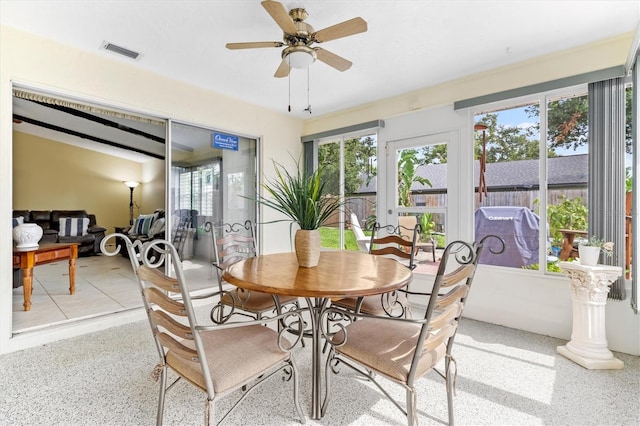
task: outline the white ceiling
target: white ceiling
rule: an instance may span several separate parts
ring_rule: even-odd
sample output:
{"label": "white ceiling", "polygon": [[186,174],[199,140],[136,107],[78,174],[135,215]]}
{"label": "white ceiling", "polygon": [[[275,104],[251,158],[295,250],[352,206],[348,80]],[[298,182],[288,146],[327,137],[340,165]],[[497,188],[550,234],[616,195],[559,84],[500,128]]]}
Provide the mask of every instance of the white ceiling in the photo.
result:
{"label": "white ceiling", "polygon": [[[319,61],[310,67],[310,103],[314,117],[573,47],[637,30],[640,16],[640,2],[635,0],[619,1],[479,1],[475,0],[425,1],[407,0],[284,1],[285,8],[305,7],[310,15],[307,21],[317,30],[360,15],[368,24],[368,32],[324,43],[322,47],[354,62],[353,68],[341,73]],[[7,25],[114,59],[274,110],[287,113],[289,80],[273,78],[274,73],[280,62],[280,48],[272,48],[230,51],[224,47],[226,42],[265,41],[281,41],[282,32],[257,0],[163,1],[64,1],[58,0],[32,1],[0,0],[0,23]],[[293,69],[291,76],[291,114],[302,119],[310,116],[302,110],[307,106],[307,72]],[[134,61],[101,49],[105,41],[139,52],[141,57]]]}

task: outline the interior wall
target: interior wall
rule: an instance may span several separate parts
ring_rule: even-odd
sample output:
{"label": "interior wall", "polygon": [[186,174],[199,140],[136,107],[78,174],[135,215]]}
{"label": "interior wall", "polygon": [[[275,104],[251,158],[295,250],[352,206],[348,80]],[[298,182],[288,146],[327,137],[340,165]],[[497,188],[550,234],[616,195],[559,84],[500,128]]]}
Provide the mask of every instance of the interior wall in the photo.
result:
{"label": "interior wall", "polygon": [[[28,210],[70,210],[83,209],[96,216],[97,223],[106,228],[108,232],[113,232],[115,226],[127,226],[129,222],[129,190],[122,182],[126,180],[143,181],[142,167],[140,163],[111,156],[20,132],[13,132],[13,209]],[[134,191],[134,201],[140,206],[146,206],[140,191]],[[164,194],[164,189],[160,188],[160,194]]]}
{"label": "interior wall", "polygon": [[147,214],[151,213],[156,209],[165,209],[165,160],[152,159],[147,162],[140,165],[142,170],[140,180],[141,184],[134,192],[134,200],[137,196],[141,196],[140,207],[140,214]]}

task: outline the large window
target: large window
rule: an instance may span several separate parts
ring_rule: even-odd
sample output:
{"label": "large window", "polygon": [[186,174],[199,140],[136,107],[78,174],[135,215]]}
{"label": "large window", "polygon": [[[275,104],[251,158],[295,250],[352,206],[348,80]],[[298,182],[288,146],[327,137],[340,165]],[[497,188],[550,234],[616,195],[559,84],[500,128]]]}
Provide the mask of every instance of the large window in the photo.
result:
{"label": "large window", "polygon": [[187,168],[183,167],[176,167],[175,170],[178,176],[178,194],[175,196],[178,201],[178,209],[194,209],[199,211],[203,216],[213,216],[213,207],[218,200],[219,192],[220,168],[220,160],[215,161],[204,165]]}
{"label": "large window", "polygon": [[363,134],[339,136],[320,141],[318,147],[318,165],[322,167],[326,193],[334,197],[344,197],[346,201],[345,208],[331,220],[321,230],[322,248],[333,249],[358,250],[364,246],[357,241],[363,239],[362,235],[368,235],[366,230],[375,214],[376,176],[376,160],[377,134],[368,132]]}
{"label": "large window", "polygon": [[571,246],[586,235],[588,220],[588,101],[585,87],[570,93],[555,94],[479,112],[475,116],[476,179],[475,226],[476,239],[488,234],[496,234],[504,239],[509,249],[499,256],[486,254],[479,262],[500,266],[537,270],[558,271],[557,261],[577,257]]}

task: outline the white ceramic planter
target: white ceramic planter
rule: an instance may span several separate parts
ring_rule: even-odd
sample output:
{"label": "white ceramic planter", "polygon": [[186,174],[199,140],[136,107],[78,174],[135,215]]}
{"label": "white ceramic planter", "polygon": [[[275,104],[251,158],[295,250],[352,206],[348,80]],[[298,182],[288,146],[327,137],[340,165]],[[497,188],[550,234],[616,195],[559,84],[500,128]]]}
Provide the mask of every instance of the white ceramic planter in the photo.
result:
{"label": "white ceramic planter", "polygon": [[598,264],[599,256],[601,251],[600,247],[591,246],[579,245],[578,249],[579,253],[580,264],[588,266],[594,266]]}
{"label": "white ceramic planter", "polygon": [[13,228],[13,238],[16,243],[16,248],[33,248],[38,247],[38,243],[41,238],[43,234],[43,229],[38,225],[34,223],[24,223],[20,224]]}

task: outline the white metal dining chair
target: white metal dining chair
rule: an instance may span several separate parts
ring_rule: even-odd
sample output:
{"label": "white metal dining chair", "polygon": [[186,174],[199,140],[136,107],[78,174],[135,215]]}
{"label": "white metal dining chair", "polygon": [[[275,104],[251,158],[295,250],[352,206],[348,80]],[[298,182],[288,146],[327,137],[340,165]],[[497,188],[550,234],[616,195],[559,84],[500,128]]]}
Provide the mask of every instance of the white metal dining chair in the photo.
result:
{"label": "white metal dining chair", "polygon": [[[205,425],[211,426],[223,420],[258,385],[280,371],[292,383],[294,407],[301,423],[305,423],[305,417],[300,407],[298,393],[298,373],[290,350],[301,340],[303,319],[299,313],[291,312],[268,319],[213,325],[202,325],[198,323],[178,252],[172,244],[164,240],[155,240],[145,245],[134,246],[124,234],[115,234],[125,242],[140,289],[159,357],[159,361],[154,370],[154,378],[161,380],[157,411],[156,424],[162,425],[166,392],[177,382],[182,379],[206,393]],[[220,419],[216,419],[214,407],[216,401],[238,389],[244,390],[238,400]],[[143,259],[149,250],[161,253],[175,271],[175,277],[167,275]],[[172,370],[178,377],[167,386],[168,370]],[[106,250],[103,242],[102,251],[108,255],[115,255]],[[292,342],[285,336],[299,336]],[[281,332],[275,331],[276,322]]]}
{"label": "white metal dining chair", "polygon": [[[402,263],[412,271],[415,267],[415,246],[419,233],[419,225],[415,224],[413,228],[406,230],[400,225],[396,227],[389,225],[384,227],[376,223],[373,228],[369,243],[369,254],[390,257]],[[333,305],[359,312],[376,315],[387,315],[397,317],[402,317],[407,315],[410,309],[409,303],[405,293],[401,290],[380,295],[357,298],[345,298],[332,301]],[[403,238],[402,233],[409,233],[412,238]]]}
{"label": "white metal dining chair", "polygon": [[[457,369],[452,353],[453,344],[460,318],[473,280],[478,258],[484,244],[484,239],[473,245],[459,241],[451,243],[445,248],[433,287],[430,293],[409,292],[414,295],[422,295],[426,303],[425,317],[418,319],[396,318],[358,313],[332,306],[323,314],[333,317],[333,324],[338,324],[337,331],[326,334],[331,347],[326,363],[326,380],[325,397],[322,407],[322,415],[327,409],[329,401],[331,376],[338,374],[342,365],[346,366],[372,382],[404,413],[410,426],[417,423],[417,410],[416,381],[432,370],[436,371],[445,381],[448,407],[448,420],[450,425],[454,424],[453,401],[453,391]],[[406,400],[404,407],[390,396],[377,376],[383,377],[405,388]],[[435,367],[444,358],[444,372],[439,371]],[[455,261],[457,265],[454,270],[448,270],[449,261]],[[351,322],[346,326],[335,319]]]}
{"label": "white metal dining chair", "polygon": [[210,222],[205,223],[205,230],[211,234],[213,249],[213,264],[216,274],[218,289],[220,296],[219,302],[212,308],[210,316],[212,321],[216,323],[224,323],[234,315],[241,315],[256,319],[260,319],[266,315],[276,315],[281,313],[283,306],[290,305],[295,309],[299,309],[298,298],[290,296],[279,296],[256,291],[250,291],[237,288],[225,282],[221,276],[226,267],[246,258],[253,257],[257,255],[254,225],[249,219],[243,223],[226,223],[220,226],[215,226]]}

